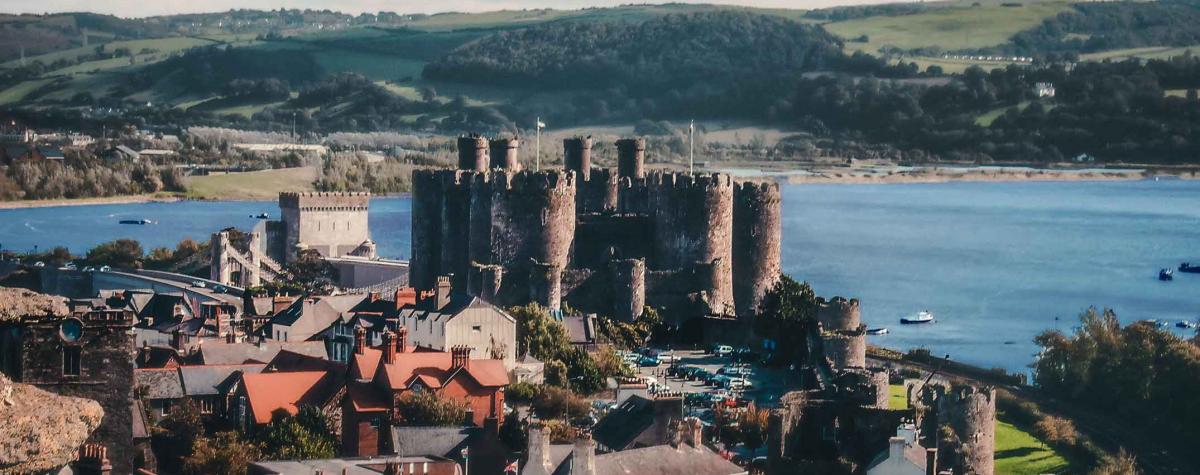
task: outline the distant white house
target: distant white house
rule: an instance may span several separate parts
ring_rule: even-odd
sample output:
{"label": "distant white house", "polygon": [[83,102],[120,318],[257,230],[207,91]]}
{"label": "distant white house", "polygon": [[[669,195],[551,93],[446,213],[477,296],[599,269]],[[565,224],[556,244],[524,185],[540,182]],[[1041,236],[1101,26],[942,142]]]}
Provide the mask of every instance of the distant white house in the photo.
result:
{"label": "distant white house", "polygon": [[298,152],[315,153],[321,155],[325,155],[329,153],[327,146],[316,144],[285,144],[253,143],[238,143],[233,145],[234,149],[242,151],[262,153],[275,152]]}
{"label": "distant white house", "polygon": [[1040,98],[1051,97],[1055,97],[1055,88],[1053,83],[1047,82],[1039,82],[1035,84],[1034,93]]}

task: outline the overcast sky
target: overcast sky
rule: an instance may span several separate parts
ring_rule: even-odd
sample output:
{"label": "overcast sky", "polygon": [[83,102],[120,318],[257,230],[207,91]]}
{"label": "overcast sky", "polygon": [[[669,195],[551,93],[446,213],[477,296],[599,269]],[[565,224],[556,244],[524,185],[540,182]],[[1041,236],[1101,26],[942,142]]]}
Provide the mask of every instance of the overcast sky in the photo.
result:
{"label": "overcast sky", "polygon": [[[442,0],[436,1],[386,0],[97,0],[0,0],[0,13],[35,13],[85,11],[111,14],[124,17],[141,17],[167,14],[223,11],[234,9],[259,9],[296,8],[328,9],[351,13],[390,11],[400,13],[433,13],[449,11],[475,12],[508,9],[541,8],[574,9],[597,6],[611,6],[633,3],[663,3],[659,2],[637,2],[629,0]],[[836,5],[882,3],[892,0],[675,0],[684,3],[716,3],[736,5],[809,9]]]}

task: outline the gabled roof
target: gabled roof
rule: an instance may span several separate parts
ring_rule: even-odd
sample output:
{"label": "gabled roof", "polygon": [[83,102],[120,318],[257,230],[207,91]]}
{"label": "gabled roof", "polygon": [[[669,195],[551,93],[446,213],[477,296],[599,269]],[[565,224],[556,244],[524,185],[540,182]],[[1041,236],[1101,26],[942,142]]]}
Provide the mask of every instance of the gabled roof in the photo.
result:
{"label": "gabled roof", "polygon": [[298,339],[305,339],[327,328],[341,317],[353,313],[356,308],[368,300],[365,295],[348,295],[299,298],[287,308],[272,316],[268,323],[290,327],[289,336],[294,335]]}
{"label": "gabled roof", "polygon": [[592,315],[580,315],[576,316],[566,316],[562,318],[562,323],[567,332],[569,339],[572,344],[585,344],[594,343],[596,339],[595,323]]}
{"label": "gabled roof", "polygon": [[445,381],[452,364],[452,354],[448,352],[416,352],[398,354],[393,364],[380,363],[376,373],[376,381],[393,390],[406,389],[410,383],[413,375],[419,370],[423,374],[435,376],[439,381]]}
{"label": "gabled roof", "polygon": [[324,404],[330,396],[336,392],[336,378],[323,371],[314,371],[310,372],[287,372],[242,374],[243,385],[254,421],[259,424],[265,424],[271,422],[273,412],[282,409],[293,415],[298,412],[298,407],[304,405],[320,406]]}
{"label": "gabled roof", "polygon": [[613,450],[620,450],[626,448],[640,435],[655,423],[654,401],[642,397],[638,395],[633,395],[615,409],[611,411],[598,421],[592,429],[593,440]]}
{"label": "gabled roof", "polygon": [[138,347],[138,353],[136,359],[137,368],[162,368],[167,366],[173,362],[177,364],[181,363],[181,359],[175,349],[169,346],[149,345]]}
{"label": "gabled roof", "polygon": [[199,346],[201,363],[209,365],[220,364],[268,363],[283,349],[298,353],[327,359],[328,355],[324,342],[318,341],[286,342],[266,340],[260,343],[207,343]]}
{"label": "gabled roof", "polygon": [[379,390],[369,383],[350,381],[347,385],[347,396],[355,411],[360,413],[365,412],[383,412],[391,409],[391,399],[385,394],[381,394]]}
{"label": "gabled roof", "polygon": [[183,384],[184,393],[188,396],[200,396],[217,395],[221,393],[220,387],[231,378],[236,378],[241,374],[260,373],[264,368],[266,364],[240,364],[238,365],[218,365],[184,366],[179,368]]}
{"label": "gabled roof", "polygon": [[472,427],[418,427],[400,426],[391,428],[392,446],[398,455],[405,456],[437,456],[452,457],[459,456],[460,451],[468,446],[472,437],[478,437],[480,429]]}
{"label": "gabled roof", "polygon": [[168,369],[135,369],[134,374],[135,387],[145,388],[146,399],[179,399],[185,396],[181,377],[177,368]]}
{"label": "gabled roof", "polygon": [[515,319],[501,308],[482,300],[477,297],[464,294],[455,294],[447,305],[439,310],[426,309],[426,302],[406,305],[397,312],[400,318],[414,318],[420,321],[445,322],[451,320],[468,308],[485,308],[494,310],[509,320],[515,323]]}
{"label": "gabled roof", "polygon": [[342,374],[346,368],[345,364],[319,357],[296,352],[287,349],[282,349],[266,366],[271,372],[321,371],[328,371]]}

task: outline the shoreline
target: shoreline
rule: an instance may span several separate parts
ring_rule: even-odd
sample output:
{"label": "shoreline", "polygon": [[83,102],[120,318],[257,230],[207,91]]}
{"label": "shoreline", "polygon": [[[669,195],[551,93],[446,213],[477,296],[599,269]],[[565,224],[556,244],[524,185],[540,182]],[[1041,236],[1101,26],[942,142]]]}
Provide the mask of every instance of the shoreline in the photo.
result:
{"label": "shoreline", "polygon": [[[989,168],[943,166],[912,169],[888,168],[825,168],[816,170],[741,168],[734,166],[722,167],[705,168],[705,171],[730,173],[737,179],[773,179],[786,184],[930,184],[964,182],[983,183],[1028,182],[1136,181],[1162,177],[1169,180],[1193,180],[1200,179],[1196,174],[1150,174],[1147,170],[1121,169],[1108,170]],[[270,201],[274,200],[236,194],[225,196],[190,197],[183,195],[165,195],[159,194],[67,199],[0,201],[0,210],[54,207],[178,202],[183,201]],[[401,198],[411,195],[406,192],[375,195],[380,198]]]}

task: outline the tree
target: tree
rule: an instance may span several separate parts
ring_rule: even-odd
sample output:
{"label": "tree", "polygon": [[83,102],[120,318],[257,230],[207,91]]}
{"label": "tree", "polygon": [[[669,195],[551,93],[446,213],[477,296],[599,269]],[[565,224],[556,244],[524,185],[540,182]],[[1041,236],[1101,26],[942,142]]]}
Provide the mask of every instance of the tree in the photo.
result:
{"label": "tree", "polygon": [[160,469],[165,472],[178,472],[184,458],[191,455],[195,441],[204,435],[204,427],[198,407],[190,398],[184,398],[170,410],[166,417],[153,429],[152,447],[158,461]]}
{"label": "tree", "polygon": [[183,460],[183,474],[188,475],[241,475],[246,473],[248,465],[262,458],[261,450],[257,444],[242,439],[236,432],[230,431],[216,433],[213,437],[202,437],[196,440],[193,446],[192,454]]}
{"label": "tree", "polygon": [[755,451],[765,443],[767,434],[767,428],[769,420],[769,411],[765,409],[758,409],[752,401],[745,411],[738,416],[738,427],[741,433],[741,438],[744,445],[750,450]]}
{"label": "tree", "polygon": [[137,269],[142,267],[143,249],[137,240],[123,238],[101,244],[88,251],[86,258],[88,264],[97,266],[106,265],[117,268],[128,269]]}
{"label": "tree", "polygon": [[804,348],[807,328],[816,320],[817,297],[807,282],[800,283],[785,274],[765,296],[755,320],[755,330],[761,336],[775,340],[779,355],[790,356]]}
{"label": "tree", "polygon": [[517,346],[518,354],[529,354],[543,361],[548,361],[564,353],[571,346],[565,327],[551,317],[546,309],[536,303],[531,303],[523,306],[508,308],[509,312],[517,322]]}
{"label": "tree", "polygon": [[586,400],[573,393],[568,389],[550,386],[546,386],[533,400],[531,407],[540,418],[547,419],[556,419],[577,417],[587,415],[591,409]]}
{"label": "tree", "polygon": [[331,458],[336,455],[336,446],[330,433],[319,433],[306,426],[304,422],[299,417],[292,416],[283,410],[279,410],[273,415],[272,422],[259,434],[259,440],[263,448],[264,456],[269,459],[275,460],[296,459]]}
{"label": "tree", "polygon": [[439,396],[430,390],[408,392],[397,401],[397,409],[402,419],[402,425],[409,426],[435,426],[452,427],[464,425],[469,411],[465,402]]}

